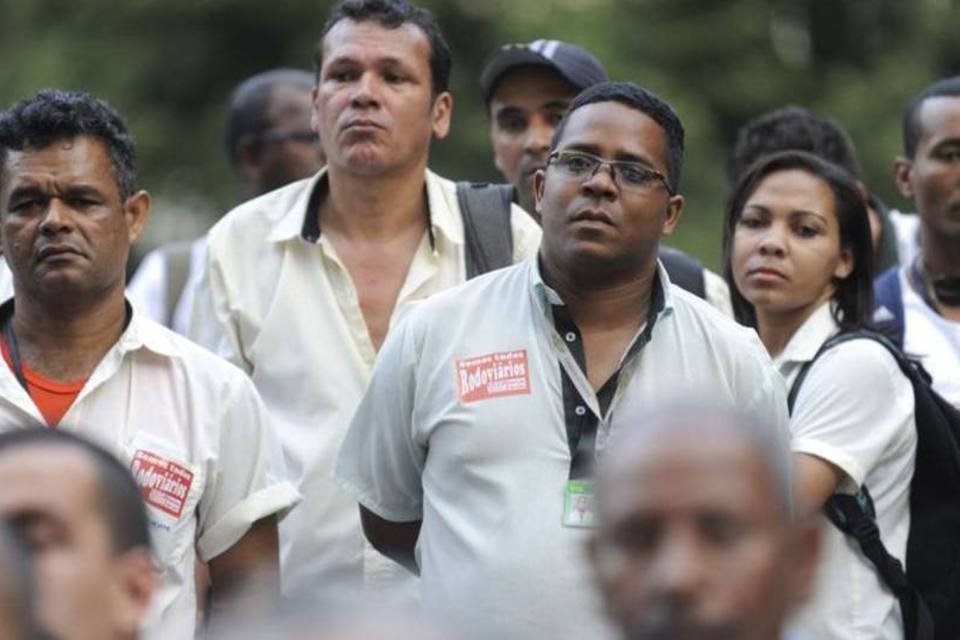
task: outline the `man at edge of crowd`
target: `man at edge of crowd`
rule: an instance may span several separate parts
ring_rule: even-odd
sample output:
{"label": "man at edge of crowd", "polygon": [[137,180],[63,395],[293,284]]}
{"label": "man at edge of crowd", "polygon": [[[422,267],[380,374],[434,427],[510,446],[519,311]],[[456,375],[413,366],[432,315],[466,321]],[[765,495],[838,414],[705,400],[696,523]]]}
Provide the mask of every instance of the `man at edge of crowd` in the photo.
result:
{"label": "man at edge of crowd", "polygon": [[40,627],[57,638],[120,640],[136,639],[157,586],[146,513],[140,490],[127,469],[107,451],[66,431],[32,429],[0,433],[0,518],[18,531],[31,550],[29,558],[35,572]]}
{"label": "man at edge of crowd", "polygon": [[[285,594],[310,598],[339,598],[361,587],[389,593],[410,593],[410,575],[365,545],[353,501],[333,483],[331,473],[348,423],[366,387],[377,352],[395,320],[410,303],[463,282],[467,278],[465,232],[455,184],[427,170],[430,142],[447,136],[453,103],[448,87],[451,64],[449,49],[432,14],[400,0],[348,0],[333,8],[315,50],[314,124],[327,158],[327,167],[314,176],[240,205],[210,231],[206,270],[198,292],[190,336],[249,372],[277,424],[292,475],[305,499],[281,526],[282,565]],[[534,254],[539,243],[540,229],[518,206],[510,211],[514,262]]]}
{"label": "man at edge of crowd", "polygon": [[536,183],[544,234],[539,256],[422,301],[389,335],[341,450],[336,478],[358,501],[365,533],[375,546],[421,576],[421,599],[426,612],[452,617],[464,630],[492,624],[491,638],[600,639],[614,636],[602,613],[585,554],[587,533],[594,519],[592,474],[611,432],[611,417],[634,406],[648,406],[667,393],[709,393],[732,405],[755,411],[768,426],[787,437],[784,387],[754,332],[738,325],[699,298],[672,285],[657,259],[660,237],[675,230],[684,204],[678,191],[683,155],[683,127],[671,106],[657,96],[630,83],[598,83],[577,96],[560,125],[545,170],[537,174]]}
{"label": "man at edge of crowd", "polygon": [[[535,174],[545,167],[549,150],[558,125],[572,100],[580,91],[608,79],[604,67],[590,52],[576,45],[552,39],[541,39],[529,43],[504,45],[492,53],[486,63],[480,79],[482,94],[490,123],[490,133],[495,166],[512,188],[513,199],[539,223],[540,217],[536,209],[533,183]],[[703,267],[696,259],[676,249],[661,245],[660,258],[673,282],[703,298],[729,316],[733,315],[728,286],[720,276]]]}
{"label": "man at edge of crowd", "polygon": [[[80,434],[104,446],[127,464],[144,494],[161,584],[143,628],[146,638],[191,638],[196,627],[194,579],[195,557],[209,564],[214,614],[271,606],[277,587],[277,519],[297,501],[297,492],[287,480],[282,455],[254,386],[240,370],[137,313],[124,298],[125,270],[131,244],[139,237],[150,213],[150,195],[136,186],[136,153],[131,135],[113,106],[82,93],[46,89],[0,114],[0,225],[3,251],[14,275],[14,298],[0,306],[0,431],[55,428]],[[264,602],[240,601],[234,595],[261,584]]]}
{"label": "man at edge of crowd", "polygon": [[791,509],[791,464],[789,443],[767,425],[745,414],[700,400],[674,401],[652,411],[646,407],[617,417],[618,430],[597,474],[597,528],[590,542],[590,556],[608,611],[621,629],[624,640],[652,640],[687,637],[738,640],[771,640],[782,638],[790,614],[810,596],[817,563],[820,531],[814,518],[799,518]]}
{"label": "man at edge of crowd", "polygon": [[906,107],[903,117],[903,155],[897,159],[894,170],[896,185],[904,197],[913,201],[920,223],[921,246],[918,255],[911,261],[880,276],[877,281],[877,312],[874,319],[883,326],[900,342],[904,352],[919,358],[933,380],[933,388],[955,406],[960,407],[960,75],[937,82],[925,89]]}

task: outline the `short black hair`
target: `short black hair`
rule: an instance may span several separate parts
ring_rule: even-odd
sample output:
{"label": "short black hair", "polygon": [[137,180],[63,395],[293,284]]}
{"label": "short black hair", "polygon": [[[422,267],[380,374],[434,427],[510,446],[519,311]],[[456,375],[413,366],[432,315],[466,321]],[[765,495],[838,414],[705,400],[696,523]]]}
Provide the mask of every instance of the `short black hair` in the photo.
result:
{"label": "short black hair", "polygon": [[756,316],[752,305],[741,295],[734,281],[732,269],[732,252],[735,230],[747,201],[766,177],[778,171],[801,170],[820,179],[827,184],[834,196],[841,249],[850,249],[853,259],[853,269],[850,275],[837,283],[833,301],[834,318],[842,330],[865,328],[870,324],[874,306],[873,297],[873,279],[874,275],[873,250],[866,204],[858,187],[847,171],[813,154],[804,151],[790,150],[765,156],[752,165],[743,175],[732,192],[726,208],[723,241],[724,257],[723,274],[729,286],[736,319],[743,324],[756,328]]}
{"label": "short black hair", "polygon": [[596,84],[585,89],[576,96],[570,104],[555,132],[550,151],[555,151],[561,140],[570,117],[577,109],[594,103],[611,102],[621,103],[646,115],[656,122],[664,131],[667,138],[668,152],[666,160],[667,170],[667,179],[672,193],[678,193],[684,153],[684,129],[678,115],[670,104],[652,92],[633,83],[608,81]]}
{"label": "short black hair", "polygon": [[258,136],[266,130],[271,124],[266,120],[274,88],[280,86],[291,86],[308,90],[314,88],[315,78],[310,72],[298,69],[281,68],[259,73],[241,82],[232,92],[225,117],[225,147],[231,165],[237,166],[239,162],[240,141],[248,136]]}
{"label": "short black hair", "polygon": [[903,113],[902,120],[903,149],[906,157],[912,159],[916,152],[916,148],[922,135],[922,124],[920,120],[920,113],[924,102],[929,99],[940,97],[960,97],[960,76],[954,76],[939,81],[927,87],[910,102]]}
{"label": "short black hair", "polygon": [[132,549],[141,548],[149,550],[151,546],[146,510],[140,491],[129,470],[115,457],[105,449],[77,435],[65,431],[41,428],[22,428],[0,434],[0,455],[15,449],[32,446],[63,447],[80,452],[93,464],[98,482],[99,503],[110,534],[113,552],[118,555]]}
{"label": "short black hair", "polygon": [[87,93],[54,89],[40,90],[34,97],[16,103],[0,115],[0,179],[8,150],[42,149],[56,142],[84,136],[90,136],[99,140],[105,145],[110,155],[114,175],[121,199],[126,200],[136,189],[136,154],[133,139],[124,121],[115,108],[105,101],[94,98]]}
{"label": "short black hair", "polygon": [[395,29],[409,23],[419,27],[425,34],[430,46],[430,63],[432,87],[435,96],[448,90],[452,64],[450,49],[441,31],[435,16],[428,10],[413,6],[404,0],[344,0],[333,8],[316,44],[313,57],[315,72],[318,80],[323,60],[323,41],[328,32],[341,20],[347,19],[357,22],[373,21],[387,29]]}
{"label": "short black hair", "polygon": [[779,151],[800,150],[814,154],[844,169],[858,180],[862,173],[854,144],[844,129],[835,120],[818,118],[804,108],[791,105],[767,112],[750,120],[739,129],[727,166],[728,181],[732,186],[746,170],[760,158]]}

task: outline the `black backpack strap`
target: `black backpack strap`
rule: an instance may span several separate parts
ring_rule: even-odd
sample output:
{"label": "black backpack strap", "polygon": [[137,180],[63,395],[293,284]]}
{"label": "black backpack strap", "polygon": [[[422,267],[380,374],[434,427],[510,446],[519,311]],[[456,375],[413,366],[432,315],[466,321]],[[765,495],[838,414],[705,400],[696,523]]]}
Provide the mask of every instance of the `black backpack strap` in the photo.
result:
{"label": "black backpack strap", "polygon": [[856,540],[862,552],[872,563],[886,586],[893,592],[900,604],[906,640],[934,640],[934,626],[932,614],[920,594],[908,581],[902,563],[888,552],[882,542],[876,521],[873,501],[865,485],[855,495],[835,494],[828,499],[823,508],[825,515],[839,530]]}
{"label": "black backpack strap", "polygon": [[701,298],[706,299],[706,289],[703,265],[691,256],[671,247],[661,246],[659,252],[659,257],[665,268],[672,283]]}
{"label": "black backpack strap", "polygon": [[874,328],[895,343],[898,348],[902,349],[904,344],[905,323],[902,291],[898,267],[889,269],[877,278],[874,283],[874,289],[876,306],[874,314]]}
{"label": "black backpack strap", "polygon": [[495,185],[465,182],[458,182],[457,187],[457,196],[464,228],[466,274],[469,280],[478,275],[513,264],[513,245],[511,221],[511,208],[513,189],[511,185]]}

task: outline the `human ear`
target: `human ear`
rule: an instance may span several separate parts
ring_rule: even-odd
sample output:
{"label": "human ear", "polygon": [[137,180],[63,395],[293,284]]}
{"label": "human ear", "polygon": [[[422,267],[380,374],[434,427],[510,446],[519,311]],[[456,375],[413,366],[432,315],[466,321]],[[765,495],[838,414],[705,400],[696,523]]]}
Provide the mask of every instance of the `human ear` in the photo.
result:
{"label": "human ear", "polygon": [[668,202],[666,216],[662,228],[662,235],[671,235],[675,230],[680,220],[685,202],[683,196],[679,195],[675,195],[670,197]]}
{"label": "human ear", "polygon": [[892,173],[893,180],[899,192],[904,198],[912,200],[914,196],[911,182],[912,168],[912,161],[906,157],[898,156],[895,161]]}
{"label": "human ear", "polygon": [[834,273],[834,277],[840,280],[842,280],[850,276],[854,268],[855,264],[852,251],[848,248],[841,249],[840,258]]}
{"label": "human ear", "polygon": [[129,242],[132,243],[136,241],[142,233],[149,217],[151,206],[151,197],[146,191],[140,190],[127,198],[124,204],[124,214],[127,221]]}
{"label": "human ear", "polygon": [[534,184],[535,206],[537,214],[541,213],[542,207],[542,200],[544,192],[545,180],[545,171],[541,169],[534,174]]}
{"label": "human ear", "polygon": [[146,549],[135,548],[125,552],[115,559],[116,580],[113,585],[116,606],[114,611],[116,627],[122,630],[131,637],[136,637],[158,584],[158,576],[149,553]]}
{"label": "human ear", "polygon": [[451,120],[453,105],[453,99],[451,94],[445,91],[435,98],[431,111],[432,127],[433,135],[438,139],[442,139],[446,137],[449,131]]}

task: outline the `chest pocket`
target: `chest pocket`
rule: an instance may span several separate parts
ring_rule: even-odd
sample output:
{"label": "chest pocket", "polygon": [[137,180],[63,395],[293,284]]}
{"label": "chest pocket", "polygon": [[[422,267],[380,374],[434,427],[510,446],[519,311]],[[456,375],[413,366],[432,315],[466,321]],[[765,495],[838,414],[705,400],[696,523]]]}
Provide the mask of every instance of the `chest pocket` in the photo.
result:
{"label": "chest pocket", "polygon": [[125,459],[144,500],[155,560],[160,569],[168,570],[178,566],[187,552],[193,553],[197,522],[197,506],[205,484],[204,472],[201,466],[189,463],[183,449],[161,439],[147,434],[139,433],[124,445]]}

